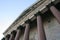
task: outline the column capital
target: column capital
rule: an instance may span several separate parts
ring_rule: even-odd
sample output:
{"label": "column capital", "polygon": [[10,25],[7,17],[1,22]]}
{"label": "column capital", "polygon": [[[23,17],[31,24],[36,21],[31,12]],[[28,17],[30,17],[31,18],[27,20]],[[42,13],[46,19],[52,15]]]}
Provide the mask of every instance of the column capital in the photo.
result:
{"label": "column capital", "polygon": [[1,40],[5,40],[4,36]]}
{"label": "column capital", "polygon": [[5,38],[10,38],[10,34],[9,34],[5,36],[7,37]]}
{"label": "column capital", "polygon": [[43,14],[39,11],[34,15],[37,16],[41,15]]}
{"label": "column capital", "polygon": [[51,8],[49,7],[54,6],[56,5],[52,2],[46,6],[48,7],[46,8]]}
{"label": "column capital", "polygon": [[15,31],[17,30],[14,30],[10,33],[15,37],[17,32]]}
{"label": "column capital", "polygon": [[17,30],[23,30],[25,28],[21,25],[17,27]]}
{"label": "column capital", "polygon": [[24,22],[26,23],[30,23],[32,21],[29,19]]}

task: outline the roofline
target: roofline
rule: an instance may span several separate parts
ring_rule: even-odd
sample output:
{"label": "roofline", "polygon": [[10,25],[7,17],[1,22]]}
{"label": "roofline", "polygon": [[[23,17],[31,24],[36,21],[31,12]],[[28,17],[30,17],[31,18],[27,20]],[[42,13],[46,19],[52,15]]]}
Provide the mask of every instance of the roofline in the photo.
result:
{"label": "roofline", "polygon": [[[9,29],[14,25],[15,25],[16,22],[20,19],[26,14],[32,10],[34,8],[35,9],[37,8],[33,6],[37,5],[39,2],[43,1],[41,4],[45,1],[47,0],[41,0],[39,1],[38,1],[33,4],[22,12],[20,16],[18,16],[16,20],[11,24],[3,34],[5,34],[8,30]],[[29,11],[28,12],[28,10],[29,10]]]}

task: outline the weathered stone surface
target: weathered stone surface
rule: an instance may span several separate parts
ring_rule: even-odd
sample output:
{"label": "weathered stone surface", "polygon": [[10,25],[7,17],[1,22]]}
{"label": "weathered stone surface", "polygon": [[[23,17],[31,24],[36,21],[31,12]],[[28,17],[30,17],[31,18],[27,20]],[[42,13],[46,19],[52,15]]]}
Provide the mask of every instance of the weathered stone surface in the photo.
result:
{"label": "weathered stone surface", "polygon": [[52,19],[50,23],[45,23],[47,24],[43,26],[45,26],[45,29],[47,40],[60,40],[60,25],[57,21],[56,19]]}

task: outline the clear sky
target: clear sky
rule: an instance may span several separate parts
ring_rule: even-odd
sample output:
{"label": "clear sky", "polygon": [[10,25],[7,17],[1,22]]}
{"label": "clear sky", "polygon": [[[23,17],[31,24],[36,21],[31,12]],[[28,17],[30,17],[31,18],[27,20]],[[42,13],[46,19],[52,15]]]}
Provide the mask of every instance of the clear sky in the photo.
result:
{"label": "clear sky", "polygon": [[3,38],[3,33],[13,22],[24,10],[30,6],[35,2],[38,0],[0,0],[0,40],[1,40],[2,36]]}

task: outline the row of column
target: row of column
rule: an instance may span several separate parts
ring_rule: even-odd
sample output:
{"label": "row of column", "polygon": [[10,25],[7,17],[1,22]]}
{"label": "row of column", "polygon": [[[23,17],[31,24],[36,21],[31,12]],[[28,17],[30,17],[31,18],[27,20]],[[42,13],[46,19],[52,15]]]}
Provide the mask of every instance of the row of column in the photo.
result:
{"label": "row of column", "polygon": [[[42,17],[41,17],[41,13],[39,12],[36,14],[35,15],[37,19],[37,32],[38,32],[38,40],[46,40],[46,35],[45,35],[44,27],[43,27]],[[20,37],[21,35],[21,33],[23,29],[23,26],[20,26],[17,28],[17,30],[16,30],[17,32],[14,31],[13,32],[11,32],[11,36],[8,35],[6,38],[6,40],[19,40]],[[52,6],[48,5],[49,6],[49,8],[52,13],[60,24],[60,11],[58,9],[56,9],[56,7],[54,5],[51,5]],[[30,24],[32,24],[30,23],[32,21],[28,20],[25,22],[26,23],[25,32],[24,32],[24,37],[23,40],[29,40]],[[16,33],[15,37],[14,37],[14,35],[12,35]],[[2,40],[4,40],[4,38]],[[15,39],[14,39],[15,38]]]}

